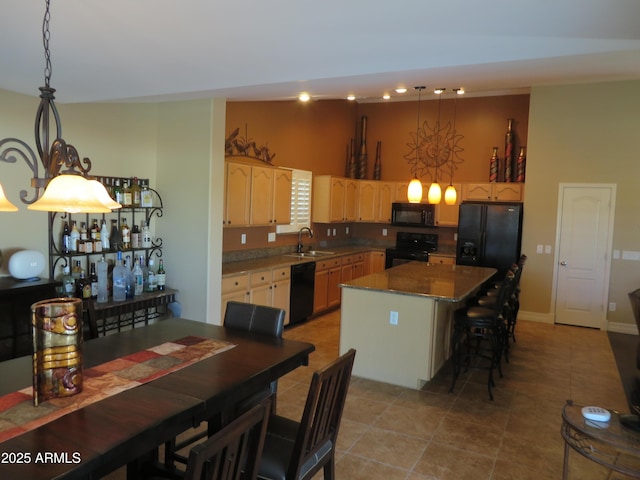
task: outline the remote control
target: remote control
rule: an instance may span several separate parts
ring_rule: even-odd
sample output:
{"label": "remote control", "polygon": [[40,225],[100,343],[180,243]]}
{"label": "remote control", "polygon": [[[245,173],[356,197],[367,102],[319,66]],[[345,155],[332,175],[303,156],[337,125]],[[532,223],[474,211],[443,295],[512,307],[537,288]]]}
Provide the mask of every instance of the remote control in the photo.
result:
{"label": "remote control", "polygon": [[603,408],[595,406],[586,406],[582,408],[582,414],[585,419],[600,422],[607,422],[610,420],[611,416],[610,412]]}

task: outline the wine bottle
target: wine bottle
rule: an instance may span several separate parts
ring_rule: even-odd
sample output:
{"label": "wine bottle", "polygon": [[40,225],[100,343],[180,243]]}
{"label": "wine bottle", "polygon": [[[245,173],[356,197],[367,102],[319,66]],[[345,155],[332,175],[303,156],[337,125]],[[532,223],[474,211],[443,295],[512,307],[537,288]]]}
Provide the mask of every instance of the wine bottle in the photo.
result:
{"label": "wine bottle", "polygon": [[127,223],[127,219],[123,217],[122,222],[121,228],[122,242],[122,249],[126,250],[131,249],[131,240],[130,229]]}
{"label": "wine bottle", "polygon": [[106,220],[103,220],[102,222],[100,234],[100,240],[102,245],[102,249],[107,252],[110,248],[110,241],[108,229],[106,222]]}
{"label": "wine bottle", "polygon": [[62,236],[62,251],[65,255],[66,254],[70,253],[71,249],[71,242],[70,231],[69,227],[68,222],[65,222],[63,227]]}
{"label": "wine bottle", "polygon": [[131,188],[130,186],[131,191],[132,205],[134,207],[140,207],[141,203],[141,189],[137,177],[134,177],[131,183]]}
{"label": "wine bottle", "polygon": [[157,282],[157,278],[155,270],[155,266],[154,261],[152,257],[150,257],[148,262],[147,271],[147,278],[145,284],[147,291],[152,292],[158,290]]}
{"label": "wine bottle", "polygon": [[131,190],[127,181],[123,179],[123,189],[122,187],[123,192],[122,197],[123,195],[123,204],[122,202],[123,207],[131,207],[132,205],[132,199]]}
{"label": "wine bottle", "polygon": [[62,285],[63,291],[63,295],[66,297],[73,297],[75,293],[75,282],[74,278],[70,274],[70,269],[68,264],[63,267],[63,274],[61,278]]}
{"label": "wine bottle", "polygon": [[90,272],[89,279],[91,295],[89,296],[93,299],[97,299],[98,295],[98,277],[96,271],[96,264],[93,262],[91,262],[90,267]]}
{"label": "wine bottle", "polygon": [[126,299],[126,295],[127,277],[125,268],[122,262],[122,252],[118,250],[116,264],[114,268],[112,273],[113,285],[112,289],[113,291],[113,301],[117,302],[119,301],[123,301]]}
{"label": "wine bottle", "polygon": [[134,265],[132,273],[134,280],[134,296],[138,296],[143,293],[144,285],[144,278],[143,271],[140,266],[139,260],[135,259]]}
{"label": "wine bottle", "polygon": [[72,223],[72,228],[70,234],[70,251],[75,252],[78,250],[78,243],[80,239],[80,233],[77,227],[77,224],[75,220]]}
{"label": "wine bottle", "polygon": [[152,246],[152,242],[151,233],[149,227],[148,222],[143,225],[142,229],[141,238],[141,242],[142,248],[151,248]]}
{"label": "wine bottle", "polygon": [[141,196],[140,201],[141,207],[153,207],[153,195],[151,190],[149,189],[148,180],[145,180],[141,186]]}
{"label": "wine bottle", "polygon": [[164,291],[166,287],[166,273],[163,264],[163,259],[160,259],[159,264],[158,270],[156,275],[157,285],[157,289],[160,291]]}
{"label": "wine bottle", "polygon": [[97,265],[97,275],[98,279],[97,294],[97,303],[104,303],[108,301],[108,264],[105,259],[103,255]]}
{"label": "wine bottle", "polygon": [[137,224],[134,224],[131,230],[131,248],[136,249],[140,248],[141,244],[141,235],[140,230]]}
{"label": "wine bottle", "polygon": [[117,203],[119,203],[124,206],[123,204],[124,200],[123,198],[123,194],[120,183],[120,179],[115,179],[113,188],[113,192],[114,198]]}

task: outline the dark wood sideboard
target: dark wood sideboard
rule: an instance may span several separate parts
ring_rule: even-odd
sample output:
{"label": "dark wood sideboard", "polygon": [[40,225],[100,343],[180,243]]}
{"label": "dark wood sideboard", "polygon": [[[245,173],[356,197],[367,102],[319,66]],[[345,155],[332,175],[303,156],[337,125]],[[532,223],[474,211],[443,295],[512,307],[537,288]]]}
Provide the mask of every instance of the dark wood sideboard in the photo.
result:
{"label": "dark wood sideboard", "polygon": [[41,300],[57,297],[56,288],[62,284],[58,281],[54,281],[47,279],[40,279],[32,281],[18,281],[11,277],[0,277],[0,361],[32,354],[31,313],[31,304]]}

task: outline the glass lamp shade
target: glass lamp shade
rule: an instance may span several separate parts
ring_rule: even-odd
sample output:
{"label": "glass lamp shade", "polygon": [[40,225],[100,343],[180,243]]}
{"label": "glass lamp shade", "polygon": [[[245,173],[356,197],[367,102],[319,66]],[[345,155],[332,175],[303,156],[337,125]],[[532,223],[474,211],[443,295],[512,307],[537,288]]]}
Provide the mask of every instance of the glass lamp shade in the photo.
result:
{"label": "glass lamp shade", "polygon": [[95,194],[99,201],[105,205],[108,208],[112,210],[122,208],[122,205],[113,200],[102,183],[101,183],[96,180],[87,180],[93,189]]}
{"label": "glass lamp shade", "polygon": [[442,192],[439,183],[435,182],[433,182],[430,186],[428,192],[428,202],[431,204],[436,204],[440,203],[442,196]]}
{"label": "glass lamp shade", "polygon": [[0,183],[0,212],[13,212],[18,211],[18,208],[7,199],[4,193],[2,185]]}
{"label": "glass lamp shade", "polygon": [[457,193],[454,186],[450,184],[447,188],[446,188],[444,197],[446,206],[447,205],[455,205],[456,203],[457,197]]}
{"label": "glass lamp shade", "polygon": [[49,183],[40,199],[27,207],[31,210],[56,212],[79,213],[108,213],[112,210],[99,200],[88,180],[79,175],[74,175],[64,174],[53,178]]}
{"label": "glass lamp shade", "polygon": [[420,203],[422,200],[422,185],[420,180],[415,176],[409,183],[407,192],[407,196],[409,203]]}

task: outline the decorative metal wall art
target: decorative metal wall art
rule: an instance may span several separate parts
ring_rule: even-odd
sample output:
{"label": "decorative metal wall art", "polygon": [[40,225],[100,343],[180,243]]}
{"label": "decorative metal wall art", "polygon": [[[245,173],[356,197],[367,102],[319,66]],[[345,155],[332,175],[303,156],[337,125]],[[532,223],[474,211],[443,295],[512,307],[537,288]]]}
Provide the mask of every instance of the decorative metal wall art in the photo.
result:
{"label": "decorative metal wall art", "polygon": [[225,140],[225,157],[233,157],[240,156],[253,158],[264,162],[268,164],[272,164],[272,161],[276,154],[270,152],[267,145],[258,146],[254,140],[249,138],[247,132],[247,128],[245,125],[245,137],[238,137],[239,133],[239,127],[234,130]]}
{"label": "decorative metal wall art", "polygon": [[[410,132],[411,140],[407,145],[410,151],[404,156],[411,168],[411,173],[419,178],[429,175],[433,179],[437,178],[436,171],[446,167],[452,171],[457,170],[464,160],[460,155],[465,150],[459,144],[464,137],[455,130],[450,121],[442,124],[439,120],[432,124],[425,120],[415,132]],[[432,176],[429,170],[433,170],[434,174]]]}

